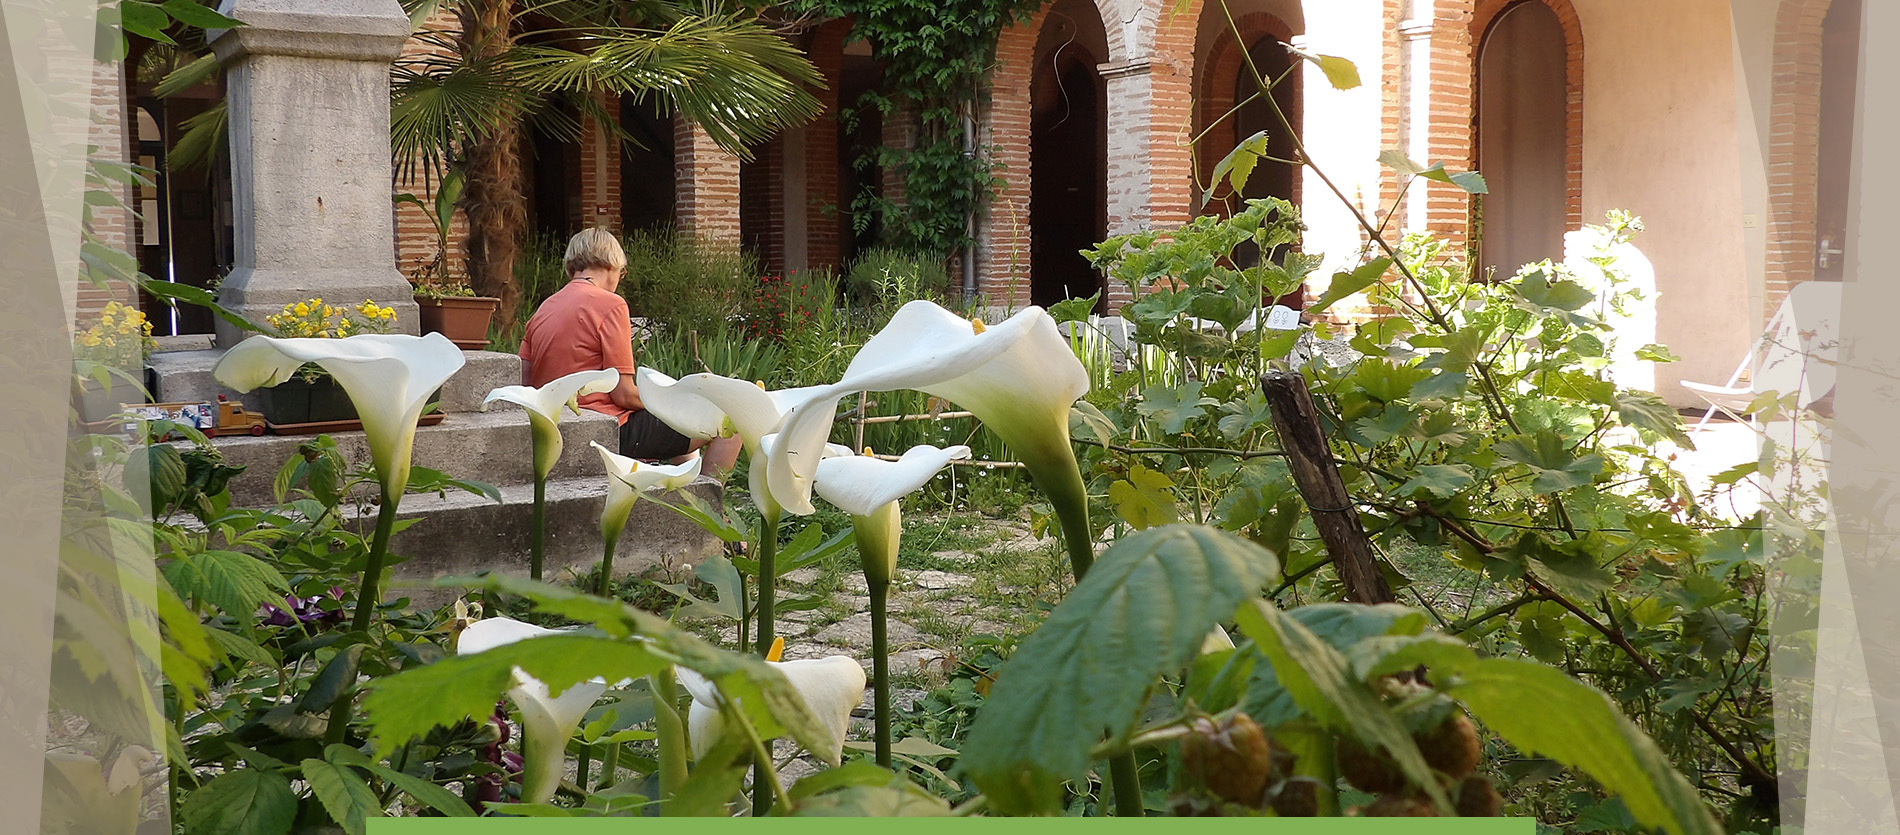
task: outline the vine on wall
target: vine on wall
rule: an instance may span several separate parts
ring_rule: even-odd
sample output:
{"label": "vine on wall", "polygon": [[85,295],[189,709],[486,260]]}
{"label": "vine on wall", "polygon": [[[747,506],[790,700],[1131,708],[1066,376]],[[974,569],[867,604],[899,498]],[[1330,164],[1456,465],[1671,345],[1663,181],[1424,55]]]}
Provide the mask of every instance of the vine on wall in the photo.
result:
{"label": "vine on wall", "polygon": [[885,72],[880,87],[865,94],[865,104],[876,108],[890,125],[908,123],[913,135],[908,147],[879,146],[857,162],[897,172],[903,181],[902,201],[869,192],[854,196],[852,206],[860,232],[879,219],[888,245],[945,257],[969,244],[965,218],[984,207],[1002,182],[984,153],[966,154],[962,118],[972,116],[986,88],[1001,30],[1038,9],[1045,0],[793,0],[794,10],[831,18],[849,18],[854,23],[849,38],[866,41]]}

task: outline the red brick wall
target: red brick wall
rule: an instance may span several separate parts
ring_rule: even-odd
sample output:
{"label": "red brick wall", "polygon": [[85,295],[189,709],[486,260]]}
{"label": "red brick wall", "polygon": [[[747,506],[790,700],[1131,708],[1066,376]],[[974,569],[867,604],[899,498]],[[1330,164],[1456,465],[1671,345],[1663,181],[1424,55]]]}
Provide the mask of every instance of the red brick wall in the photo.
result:
{"label": "red brick wall", "polygon": [[741,233],[740,198],[740,163],[738,158],[719,149],[705,132],[683,117],[674,119],[675,130],[676,220],[679,231],[690,231],[702,238],[730,242],[739,240]]}
{"label": "red brick wall", "polygon": [[1777,15],[1771,89],[1769,146],[1767,150],[1768,218],[1763,316],[1772,315],[1792,286],[1812,278],[1815,272],[1818,169],[1823,22],[1832,0],[1783,0]]}
{"label": "red brick wall", "polygon": [[[1247,52],[1242,43],[1223,30],[1222,36],[1206,50],[1201,60],[1193,135],[1206,133],[1194,149],[1197,194],[1212,185],[1211,174],[1214,167],[1243,138],[1237,135],[1234,121],[1229,113],[1236,105],[1235,80],[1244,67]],[[1247,44],[1269,36],[1283,43],[1289,42],[1295,34],[1287,23],[1273,15],[1256,12],[1237,17],[1234,22]],[[1294,106],[1288,116],[1298,123],[1302,85],[1300,71],[1297,67],[1281,88],[1292,90]],[[1216,201],[1196,213],[1225,214],[1227,205]],[[1301,201],[1301,178],[1295,175],[1291,200],[1297,206]],[[1198,196],[1192,199],[1199,205]]]}
{"label": "red brick wall", "polygon": [[[427,211],[407,203],[393,206],[397,268],[406,276],[412,277],[435,257],[438,243],[434,226]],[[411,179],[405,181],[399,175],[394,186],[394,193],[413,193],[432,208],[436,185],[441,177],[441,171],[423,172],[418,162]],[[466,216],[457,210],[451,225],[448,256],[451,277],[460,279],[466,276],[465,254],[460,243],[468,234]],[[450,51],[432,42],[411,38],[405,45],[403,56],[451,56]],[[426,29],[437,31],[454,29],[457,25],[454,11],[446,4],[423,23]]]}
{"label": "red brick wall", "polygon": [[1048,6],[999,34],[996,68],[991,79],[991,93],[980,143],[988,146],[989,158],[1003,182],[978,224],[982,243],[978,269],[978,290],[988,304],[1013,307],[1029,305],[1031,247],[1029,205],[1031,175],[1030,144],[1032,125],[1031,85],[1037,40],[1048,14]]}
{"label": "red brick wall", "polygon": [[[93,146],[93,159],[130,163],[128,136],[133,134],[134,126],[130,121],[135,115],[127,103],[125,78],[120,63],[96,63],[94,67],[93,86],[90,99],[92,122],[88,130],[88,144]],[[103,287],[94,286],[89,280],[81,279],[77,284],[75,317],[81,328],[97,318],[100,310],[113,301],[136,305],[136,292],[130,283],[114,281]],[[121,206],[90,206],[90,230],[104,245],[129,253],[133,244],[133,219],[131,211]],[[108,181],[108,185],[96,187],[114,191],[122,204],[129,204],[133,197],[130,188]]]}
{"label": "red brick wall", "polygon": [[[618,234],[622,229],[621,170],[622,157],[618,140],[591,118],[584,118],[575,174],[577,179],[571,192],[577,202],[577,227],[604,227]],[[620,106],[618,96],[600,94],[597,98],[600,106],[617,120]]]}

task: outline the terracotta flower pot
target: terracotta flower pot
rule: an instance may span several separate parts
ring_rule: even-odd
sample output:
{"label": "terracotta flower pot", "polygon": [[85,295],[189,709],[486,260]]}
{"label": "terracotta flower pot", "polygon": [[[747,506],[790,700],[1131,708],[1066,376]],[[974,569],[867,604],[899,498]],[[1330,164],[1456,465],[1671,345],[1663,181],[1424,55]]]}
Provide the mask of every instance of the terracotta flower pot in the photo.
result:
{"label": "terracotta flower pot", "polygon": [[422,334],[440,332],[463,350],[480,350],[486,348],[490,322],[499,302],[495,297],[428,297],[418,296],[414,298],[418,306]]}

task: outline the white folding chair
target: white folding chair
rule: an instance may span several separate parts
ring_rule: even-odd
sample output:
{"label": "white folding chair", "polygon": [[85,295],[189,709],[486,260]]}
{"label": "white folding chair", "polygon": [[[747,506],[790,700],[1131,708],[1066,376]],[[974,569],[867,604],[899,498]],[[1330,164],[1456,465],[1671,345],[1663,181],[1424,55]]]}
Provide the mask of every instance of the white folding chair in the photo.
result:
{"label": "white folding chair", "polygon": [[[1687,381],[1680,383],[1712,404],[1694,428],[1701,429],[1718,410],[1741,422],[1747,419],[1741,412],[1762,393],[1773,392],[1781,394],[1798,391],[1795,407],[1803,409],[1832,392],[1834,386],[1842,283],[1812,280],[1792,287],[1763,332],[1726,384],[1716,385]],[[1744,373],[1748,374],[1747,384],[1741,384]]]}

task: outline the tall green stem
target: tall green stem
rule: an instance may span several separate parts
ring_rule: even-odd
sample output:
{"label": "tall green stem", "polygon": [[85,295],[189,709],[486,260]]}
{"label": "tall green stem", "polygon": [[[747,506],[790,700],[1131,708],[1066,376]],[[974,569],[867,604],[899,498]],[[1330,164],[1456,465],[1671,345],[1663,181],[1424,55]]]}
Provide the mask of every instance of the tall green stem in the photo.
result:
{"label": "tall green stem", "polygon": [[874,738],[876,763],[885,768],[892,768],[890,685],[887,616],[888,580],[869,580],[867,584],[870,598],[871,614],[874,702]]}
{"label": "tall green stem", "polygon": [[674,668],[668,665],[664,670],[651,676],[659,758],[659,800],[670,801],[687,779],[687,744],[685,728],[677,708],[677,688]]}
{"label": "tall green stem", "polygon": [[[780,520],[778,514],[769,514],[761,519],[758,555],[758,614],[756,634],[756,650],[761,657],[769,656],[775,635],[775,611],[776,557]],[[769,757],[769,752],[762,748],[754,767],[753,815],[763,815],[772,805],[776,779]]]}
{"label": "tall green stem", "polygon": [[[370,551],[359,590],[350,630],[363,633],[368,630],[380,601],[380,583],[389,543],[397,517],[398,504],[402,490],[382,490],[382,499]],[[325,740],[333,744],[346,740],[348,726],[352,718],[354,694],[341,697],[331,708]]]}
{"label": "tall green stem", "polygon": [[531,556],[530,569],[531,579],[538,581],[542,578],[544,555],[545,525],[545,507],[546,477],[537,474],[534,483],[534,496],[531,520]]}
{"label": "tall green stem", "polygon": [[775,636],[775,611],[776,554],[779,532],[779,516],[773,515],[761,519],[758,555],[758,585],[756,643],[756,650],[762,658],[769,653]]}
{"label": "tall green stem", "polygon": [[605,539],[597,586],[597,594],[603,597],[611,597],[612,581],[612,567],[617,544],[618,534]]}

